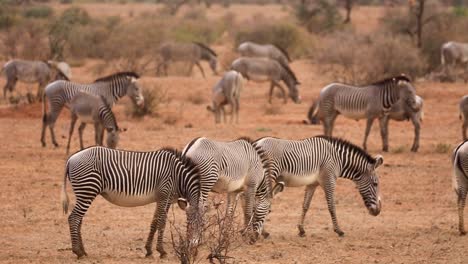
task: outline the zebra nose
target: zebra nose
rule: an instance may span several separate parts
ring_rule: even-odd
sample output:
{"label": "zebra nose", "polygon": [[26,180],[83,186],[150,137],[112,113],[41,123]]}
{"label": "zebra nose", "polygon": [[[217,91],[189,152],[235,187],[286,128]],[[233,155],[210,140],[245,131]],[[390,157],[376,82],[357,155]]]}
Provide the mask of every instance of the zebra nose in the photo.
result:
{"label": "zebra nose", "polygon": [[142,107],[144,106],[144,98],[140,97],[138,98],[137,99],[137,104],[136,102],[137,106]]}

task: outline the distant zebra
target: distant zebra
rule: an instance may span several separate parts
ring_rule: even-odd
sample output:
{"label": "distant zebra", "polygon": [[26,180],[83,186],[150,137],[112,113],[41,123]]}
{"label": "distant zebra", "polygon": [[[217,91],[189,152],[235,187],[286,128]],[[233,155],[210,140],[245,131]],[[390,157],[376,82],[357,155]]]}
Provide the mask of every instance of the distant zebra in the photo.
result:
{"label": "distant zebra", "polygon": [[464,95],[466,96],[463,96],[459,104],[459,117],[461,121],[462,119],[462,137],[464,141],[468,139],[466,132],[466,131],[468,127],[468,95]]}
{"label": "distant zebra", "polygon": [[263,166],[261,154],[252,145],[250,140],[246,138],[242,138],[228,142],[215,141],[207,138],[196,138],[186,145],[183,151],[183,155],[190,158],[200,168],[201,196],[201,203],[204,204],[207,200],[209,191],[220,193],[227,193],[227,215],[232,216],[233,204],[238,194],[243,192],[244,223],[246,228],[252,229],[255,237],[251,237],[251,243],[255,242],[261,233],[265,237],[269,235],[263,231],[263,225],[266,217],[270,210],[270,184],[267,172]]}
{"label": "distant zebra", "polygon": [[306,186],[302,214],[298,226],[300,236],[305,236],[304,223],[305,217],[317,186],[321,186],[324,190],[329,212],[332,219],[334,230],[341,237],[344,233],[339,226],[335,210],[335,192],[336,182],[338,177],[349,179],[355,182],[359,191],[370,214],[376,216],[380,213],[381,207],[379,180],[375,170],[383,163],[383,159],[380,155],[374,158],[360,148],[346,141],[336,138],[319,136],[300,140],[287,140],[269,137],[261,138],[253,143],[254,147],[263,152],[271,180],[276,184],[272,190],[273,195],[284,190],[284,186],[293,187]]}
{"label": "distant zebra", "polygon": [[234,114],[236,117],[236,124],[239,120],[239,103],[240,95],[243,84],[243,79],[241,74],[235,71],[228,71],[223,77],[220,81],[216,83],[212,90],[212,106],[207,106],[207,110],[213,112],[215,117],[215,123],[219,123],[221,120],[221,114],[223,114],[224,122],[227,122],[226,117],[225,105],[231,105],[231,124],[234,118]]}
{"label": "distant zebra", "polygon": [[454,190],[457,195],[457,199],[459,220],[459,231],[460,235],[465,235],[466,233],[464,226],[464,209],[468,192],[468,145],[466,140],[458,145],[454,150],[452,157],[453,170],[452,185]]}
{"label": "distant zebra", "polygon": [[103,136],[104,128],[107,132],[107,147],[114,149],[116,148],[119,141],[119,133],[126,130],[118,127],[116,119],[110,107],[103,96],[99,96],[79,91],[72,99],[70,103],[71,122],[67,146],[67,155],[69,152],[71,139],[76,121],[80,118],[81,124],[79,127],[79,133],[80,149],[84,149],[83,142],[83,131],[87,123],[92,123],[95,127],[95,144],[102,146],[103,144]]}
{"label": "distant zebra", "polygon": [[192,72],[193,66],[196,65],[200,70],[205,79],[205,74],[200,62],[202,60],[208,61],[211,69],[216,76],[217,74],[217,55],[212,49],[202,43],[194,42],[191,43],[165,43],[160,46],[158,51],[159,55],[162,60],[157,66],[157,74],[160,75],[160,68],[163,67],[165,76],[169,75],[167,73],[169,62],[182,61],[186,61],[190,63],[190,75]]}
{"label": "distant zebra", "polygon": [[287,65],[291,60],[289,55],[287,51],[277,46],[271,44],[267,44],[263,45],[252,42],[242,42],[238,48],[238,52],[244,57],[256,57],[269,58],[277,61],[283,64]]}
{"label": "distant zebra", "polygon": [[45,62],[43,61],[11,60],[3,65],[2,71],[5,75],[7,80],[5,85],[3,91],[4,98],[6,98],[7,91],[13,92],[16,86],[17,81],[21,81],[27,83],[38,83],[37,98],[42,101],[43,90],[46,84],[52,80],[58,80],[60,79],[69,80],[69,74],[61,72],[60,68],[56,67],[57,63],[52,61]]}
{"label": "distant zebra", "polygon": [[[140,106],[144,105],[144,99],[141,89],[137,83],[139,76],[138,74],[131,72],[121,72],[95,80],[94,83],[88,84],[81,84],[65,81],[56,81],[48,85],[45,89],[43,104],[43,114],[41,138],[42,147],[46,147],[45,137],[46,127],[49,127],[53,144],[57,147],[58,145],[55,138],[54,127],[56,121],[63,107],[69,107],[69,104],[72,99],[78,92],[82,91],[97,95],[102,96],[110,107],[121,98],[126,95],[130,97],[134,103]],[[46,97],[49,105],[49,113],[46,112],[46,101]]]}
{"label": "distant zebra", "polygon": [[81,235],[81,225],[84,216],[93,201],[98,195],[102,195],[106,200],[118,206],[129,207],[141,206],[156,202],[157,206],[153,218],[149,235],[145,247],[148,256],[152,256],[152,244],[156,230],[158,231],[157,250],[162,258],[167,255],[163,246],[163,237],[168,211],[171,204],[177,200],[179,207],[187,211],[187,234],[190,241],[198,241],[200,233],[200,217],[198,207],[200,192],[200,184],[198,170],[191,160],[182,156],[180,152],[172,149],[163,149],[152,152],[138,152],[108,149],[103,147],[91,147],[74,154],[67,160],[62,190],[62,203],[64,212],[67,213],[69,202],[66,190],[66,181],[70,180],[76,199],[75,205],[68,219],[72,245],[72,250],[79,258],[87,255],[84,248]]}
{"label": "distant zebra", "polygon": [[367,147],[367,140],[373,122],[376,118],[380,120],[391,111],[392,106],[400,100],[401,100],[415,112],[419,111],[419,106],[416,100],[415,90],[411,83],[409,78],[403,75],[390,78],[365,86],[361,87],[338,83],[333,83],[324,87],[321,91],[314,110],[308,113],[311,119],[318,117],[323,123],[325,136],[332,136],[335,119],[340,114],[353,120],[367,119],[366,127],[363,144],[365,150]]}
{"label": "distant zebra", "polygon": [[235,60],[231,65],[231,69],[241,73],[244,78],[257,82],[270,81],[269,102],[271,104],[274,87],[278,87],[282,94],[284,103],[288,102],[287,101],[286,91],[280,83],[282,81],[285,83],[289,91],[289,97],[296,103],[301,103],[298,86],[300,83],[294,73],[287,64],[282,64],[275,60],[263,58],[251,58],[243,57]]}
{"label": "distant zebra", "polygon": [[454,66],[460,65],[465,67],[465,71],[468,64],[468,43],[464,43],[451,41],[444,43],[441,47],[441,64],[444,70],[449,74],[450,69],[456,67]]}

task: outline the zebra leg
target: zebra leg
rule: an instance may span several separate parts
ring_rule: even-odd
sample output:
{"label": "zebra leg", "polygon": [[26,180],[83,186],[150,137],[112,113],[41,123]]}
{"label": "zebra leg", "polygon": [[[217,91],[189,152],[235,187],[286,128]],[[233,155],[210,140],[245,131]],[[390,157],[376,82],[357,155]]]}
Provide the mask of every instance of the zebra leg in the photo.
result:
{"label": "zebra leg", "polygon": [[420,134],[420,126],[421,128],[419,116],[413,113],[411,119],[414,126],[414,131],[415,135],[413,145],[411,149],[412,152],[417,152],[419,148]]}
{"label": "zebra leg", "polygon": [[13,91],[15,88],[17,82],[17,78],[12,78],[14,79],[8,79],[7,82],[4,87],[4,97],[6,100],[6,95],[7,91],[13,92]]}
{"label": "zebra leg", "polygon": [[79,127],[78,129],[79,133],[80,148],[81,150],[84,149],[83,140],[83,132],[86,126],[86,123],[82,122]]}
{"label": "zebra leg", "polygon": [[200,70],[204,79],[205,77],[206,79],[204,71],[202,67],[199,62],[195,62],[195,64]]}
{"label": "zebra leg", "polygon": [[81,232],[81,228],[82,220],[84,216],[92,202],[98,194],[98,192],[94,192],[90,193],[87,189],[82,190],[76,189],[73,190],[76,196],[76,203],[68,219],[71,238],[72,246],[72,251],[80,258],[87,255],[84,248],[82,240]]}
{"label": "zebra leg", "polygon": [[251,231],[255,232],[254,233],[250,238],[249,244],[254,244],[258,238],[261,232],[261,230],[254,230],[253,226],[254,218],[253,220],[254,215],[255,195],[256,189],[256,185],[254,184],[249,184],[246,191],[245,190],[243,194],[244,196],[243,202],[244,206],[243,205],[244,211],[244,223],[246,230]]}
{"label": "zebra leg", "polygon": [[70,125],[68,141],[67,145],[67,149],[66,151],[67,155],[69,154],[70,144],[72,136],[74,129],[74,127],[78,118],[77,115],[76,115],[72,113],[71,117],[71,121]]}
{"label": "zebra leg", "polygon": [[388,116],[384,116],[379,119],[381,136],[382,140],[382,145],[383,145],[382,149],[384,152],[388,152],[388,147],[389,149],[388,142],[388,126],[389,120]]}
{"label": "zebra leg", "polygon": [[329,179],[324,188],[325,196],[327,203],[328,209],[332,219],[332,221],[334,228],[334,232],[336,232],[340,237],[345,235],[344,234],[344,233],[339,226],[337,221],[335,205],[334,196],[336,185],[334,178],[333,179]]}
{"label": "zebra leg", "polygon": [[280,90],[282,94],[283,99],[283,103],[286,104],[287,102],[287,97],[286,92],[283,86],[279,83],[278,82],[274,82],[276,87],[278,87]]}
{"label": "zebra leg", "polygon": [[305,217],[309,208],[310,208],[311,201],[312,199],[317,186],[319,185],[315,184],[314,185],[310,185],[306,187],[304,198],[302,214],[300,218],[300,220],[297,227],[298,227],[299,233],[298,235],[301,237],[305,237],[304,223]]}
{"label": "zebra leg", "polygon": [[367,120],[364,139],[363,145],[363,149],[366,150],[367,150],[367,140],[373,123],[374,119],[375,118],[368,118]]}
{"label": "zebra leg", "polygon": [[160,254],[160,259],[168,256],[163,247],[163,237],[167,216],[168,211],[170,207],[170,201],[161,201],[157,203],[157,208],[155,211],[152,221],[148,238],[146,243],[145,248],[147,252],[146,257],[152,256],[152,244],[156,230],[158,231],[157,246],[157,250]]}
{"label": "zebra leg", "polygon": [[331,137],[332,135],[335,120],[337,116],[336,112],[330,115],[332,116],[328,116],[323,119],[324,132],[325,136],[327,136]]}
{"label": "zebra leg", "polygon": [[461,236],[466,235],[466,232],[464,228],[464,209],[468,190],[465,189],[465,191],[461,186],[458,191],[458,204],[459,224],[459,232]]}
{"label": "zebra leg", "polygon": [[274,86],[274,82],[273,81],[270,83],[269,97],[268,101],[270,105],[272,102],[272,98]]}
{"label": "zebra leg", "polygon": [[99,146],[103,146],[103,139],[104,129],[103,127],[100,123],[96,123],[94,124],[95,128],[95,144]]}
{"label": "zebra leg", "polygon": [[45,88],[46,83],[44,83],[40,82],[38,86],[37,95],[36,95],[40,103],[41,101],[42,103],[43,98],[44,86]]}

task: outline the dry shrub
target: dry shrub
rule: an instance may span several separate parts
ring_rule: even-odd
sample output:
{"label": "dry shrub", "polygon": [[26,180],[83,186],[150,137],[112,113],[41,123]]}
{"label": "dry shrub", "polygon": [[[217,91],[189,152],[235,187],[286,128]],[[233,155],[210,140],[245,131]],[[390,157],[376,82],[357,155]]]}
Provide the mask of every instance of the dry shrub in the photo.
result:
{"label": "dry shrub", "polygon": [[192,93],[188,96],[187,100],[192,103],[196,105],[200,105],[205,103],[206,101],[206,99],[202,93]]}
{"label": "dry shrub", "polygon": [[150,116],[157,115],[160,108],[163,103],[167,102],[168,98],[167,97],[167,90],[162,90],[160,86],[154,85],[150,88],[146,86],[142,89],[142,93],[144,98],[144,106],[142,107],[137,106],[133,103],[128,105],[126,111],[127,115],[138,118],[145,116]]}
{"label": "dry shrub", "polygon": [[49,52],[45,29],[45,21],[33,21],[30,19],[21,19],[16,25],[7,30],[3,34],[3,43],[1,53],[7,57],[13,58],[17,57],[25,59],[36,60],[44,60],[49,58]]}
{"label": "dry shrub", "polygon": [[282,112],[281,108],[275,105],[269,104],[264,106],[266,107],[265,108],[264,113],[267,115],[278,115],[282,113]]}
{"label": "dry shrub", "polygon": [[289,54],[293,57],[300,57],[308,54],[311,49],[311,42],[312,44],[311,36],[302,28],[292,23],[284,22],[286,23],[273,23],[268,20],[262,19],[257,19],[243,26],[235,33],[235,47],[238,47],[242,42],[251,41],[262,44],[272,44],[280,47],[288,51]]}
{"label": "dry shrub", "polygon": [[414,46],[408,38],[383,34],[376,34],[371,37],[357,35],[350,32],[340,32],[331,35],[324,39],[323,44],[317,51],[315,61],[320,64],[323,71],[331,74],[333,78],[337,81],[345,82],[353,84],[363,84],[371,82],[387,77],[397,75],[403,73],[413,77],[419,76],[424,73],[426,65],[420,54],[419,50]]}
{"label": "dry shrub", "polygon": [[304,27],[309,31],[314,33],[331,32],[343,26],[342,18],[338,10],[337,2],[333,0],[318,0],[316,1],[311,1],[304,5],[297,5],[295,12],[297,18]]}
{"label": "dry shrub", "polygon": [[231,67],[232,62],[239,57],[237,53],[238,52],[236,52],[232,50],[228,50],[220,54],[219,62],[222,68],[222,69],[226,70],[226,71],[230,69]]}

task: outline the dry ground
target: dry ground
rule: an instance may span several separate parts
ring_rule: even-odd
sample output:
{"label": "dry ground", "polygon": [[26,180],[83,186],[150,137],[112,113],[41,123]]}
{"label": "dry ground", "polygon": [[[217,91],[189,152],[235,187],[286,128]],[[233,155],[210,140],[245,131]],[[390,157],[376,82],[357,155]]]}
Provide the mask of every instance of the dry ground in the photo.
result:
{"label": "dry ground", "polygon": [[[346,235],[341,239],[334,233],[322,191],[317,191],[306,221],[307,236],[303,239],[297,236],[296,224],[300,214],[303,195],[303,188],[289,188],[275,199],[266,226],[271,234],[269,239],[259,241],[254,245],[243,245],[230,254],[236,263],[466,263],[468,237],[458,237],[455,195],[451,188],[451,174],[450,153],[461,138],[457,106],[460,97],[466,93],[466,85],[424,82],[416,82],[417,91],[425,100],[425,117],[422,130],[420,151],[414,154],[409,151],[414,136],[410,122],[390,123],[390,153],[384,153],[385,165],[379,169],[383,206],[381,214],[376,217],[370,216],[352,182],[340,179],[336,193],[338,219]],[[41,108],[40,104],[12,107],[3,102],[0,111],[1,159],[0,196],[0,263],[77,263],[70,249],[67,217],[62,215],[59,197],[66,157],[64,146],[68,129],[68,113],[64,112],[55,127],[61,147],[52,148],[47,134],[49,146],[42,148],[39,141]],[[318,73],[316,66],[304,61],[296,61],[292,65],[302,83],[301,90],[304,102],[297,106],[290,101],[284,106],[278,98],[271,106],[279,110],[267,111],[267,84],[247,83],[241,97],[241,116],[239,125],[215,125],[212,116],[204,109],[209,102],[211,88],[218,78],[213,75],[204,80],[197,72],[192,78],[176,77],[161,78],[143,77],[141,85],[167,90],[170,99],[161,106],[159,116],[137,120],[126,117],[124,109],[130,100],[124,100],[115,107],[120,125],[129,129],[123,136],[119,148],[133,150],[153,150],[166,146],[181,148],[194,137],[204,136],[222,140],[229,140],[242,136],[256,138],[269,135],[286,138],[298,139],[321,134],[322,127],[302,124],[311,101],[316,97],[322,87],[331,81]],[[169,251],[169,259],[144,259],[144,244],[155,205],[133,208],[115,207],[99,196],[86,215],[83,227],[83,238],[89,256],[78,263],[176,263],[166,230],[166,247]],[[337,121],[335,135],[359,144],[362,140],[365,122],[348,120],[341,117]],[[374,125],[369,142],[370,154],[381,153],[378,125]],[[96,77],[89,73],[86,67],[73,69],[78,82],[90,81]],[[86,144],[92,143],[92,129],[86,130]],[[201,97],[204,103],[192,104],[194,97]],[[72,148],[77,151],[78,140],[74,138]],[[182,220],[183,214],[176,208],[176,217]],[[25,85],[19,88],[25,93]]]}

